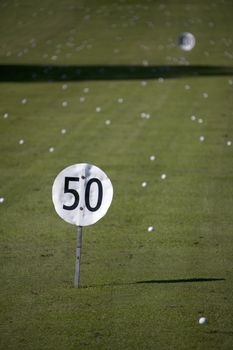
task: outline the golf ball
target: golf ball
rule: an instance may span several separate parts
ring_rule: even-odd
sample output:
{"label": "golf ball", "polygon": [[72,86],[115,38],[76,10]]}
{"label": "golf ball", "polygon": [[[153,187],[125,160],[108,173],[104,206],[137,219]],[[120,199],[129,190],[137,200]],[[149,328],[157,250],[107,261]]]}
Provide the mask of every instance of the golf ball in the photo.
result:
{"label": "golf ball", "polygon": [[208,323],[208,319],[205,317],[200,317],[198,322],[200,323],[198,324],[204,324]]}
{"label": "golf ball", "polygon": [[147,185],[147,182],[142,182],[141,186],[144,187],[148,186]]}
{"label": "golf ball", "polygon": [[68,104],[67,101],[63,101],[62,103],[62,107],[67,107]]}
{"label": "golf ball", "polygon": [[50,153],[54,152],[54,147],[50,147],[49,150]]}
{"label": "golf ball", "polygon": [[21,103],[24,104],[28,103],[27,102],[27,99],[25,98],[23,99],[22,99]]}
{"label": "golf ball", "polygon": [[101,107],[96,107],[96,111],[97,113],[101,111]]}
{"label": "golf ball", "polygon": [[232,142],[231,141],[227,141],[227,146],[231,146],[232,144]]}
{"label": "golf ball", "polygon": [[149,231],[147,232],[153,232],[154,231],[154,227],[153,226],[149,226],[147,230]]}
{"label": "golf ball", "polygon": [[166,174],[162,174],[161,177],[162,180],[166,179],[167,175]]}
{"label": "golf ball", "polygon": [[111,123],[111,121],[110,120],[106,120],[105,123],[106,125],[110,125]]}
{"label": "golf ball", "polygon": [[22,139],[20,139],[19,142],[20,145],[24,144],[24,140]]}
{"label": "golf ball", "polygon": [[191,118],[192,121],[195,121],[196,120],[196,116],[194,115],[192,115]]}
{"label": "golf ball", "polygon": [[2,197],[0,197],[0,204],[2,204],[3,203],[5,199]]}
{"label": "golf ball", "polygon": [[153,155],[151,155],[150,158],[151,161],[153,161],[157,158]]}
{"label": "golf ball", "polygon": [[199,138],[201,142],[204,142],[205,138],[204,136],[200,136],[200,138]]}
{"label": "golf ball", "polygon": [[185,51],[190,51],[194,48],[196,41],[194,35],[188,32],[184,32],[179,35],[178,42],[180,48]]}
{"label": "golf ball", "polygon": [[3,117],[6,119],[6,117],[7,119],[9,115],[7,114],[9,113],[4,113]]}
{"label": "golf ball", "polygon": [[65,129],[61,129],[61,134],[65,134],[67,130]]}

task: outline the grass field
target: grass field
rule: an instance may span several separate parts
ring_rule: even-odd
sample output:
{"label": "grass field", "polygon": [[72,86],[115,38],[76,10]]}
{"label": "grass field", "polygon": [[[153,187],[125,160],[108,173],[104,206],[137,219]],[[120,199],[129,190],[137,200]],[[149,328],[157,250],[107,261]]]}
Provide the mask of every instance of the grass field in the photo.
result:
{"label": "grass field", "polygon": [[[233,349],[233,240],[233,104],[232,99],[233,77],[233,44],[233,1],[141,1],[127,0],[105,1],[3,0],[0,4],[0,193],[0,207],[1,287],[1,320],[0,349],[115,350],[183,350]],[[81,269],[81,288],[75,290],[73,283],[75,262],[76,228],[62,221],[55,212],[51,197],[52,184],[58,173],[67,166],[83,162],[97,165],[107,173],[114,186],[114,198],[108,213],[101,221],[84,229]],[[182,52],[177,45],[178,34],[185,31],[192,32],[196,39],[196,47],[190,52]],[[197,323],[201,316],[208,317],[208,323],[203,325]],[[152,232],[146,231],[151,224],[156,229]],[[153,161],[149,160],[151,155],[157,158]],[[148,186],[141,187],[145,180]]]}

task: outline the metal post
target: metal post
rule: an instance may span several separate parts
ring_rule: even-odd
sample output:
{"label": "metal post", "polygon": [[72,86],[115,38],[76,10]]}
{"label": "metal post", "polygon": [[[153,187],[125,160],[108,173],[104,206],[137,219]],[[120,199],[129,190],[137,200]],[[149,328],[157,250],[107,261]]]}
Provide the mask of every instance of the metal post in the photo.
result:
{"label": "metal post", "polygon": [[80,268],[81,256],[82,238],[82,226],[78,226],[77,231],[77,237],[76,254],[76,261],[75,272],[74,283],[74,287],[77,288],[79,287],[80,275]]}

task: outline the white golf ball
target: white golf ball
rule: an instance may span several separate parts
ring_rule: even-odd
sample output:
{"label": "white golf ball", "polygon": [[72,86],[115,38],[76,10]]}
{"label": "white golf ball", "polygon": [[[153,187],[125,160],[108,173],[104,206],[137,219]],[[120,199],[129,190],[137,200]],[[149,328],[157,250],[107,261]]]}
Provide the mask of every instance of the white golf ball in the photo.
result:
{"label": "white golf ball", "polygon": [[9,114],[8,116],[8,113],[4,113],[3,118],[6,118],[4,119],[8,118]]}
{"label": "white golf ball", "polygon": [[122,99],[124,98],[118,98],[118,103],[122,104],[124,100]]}
{"label": "white golf ball", "polygon": [[147,230],[149,231],[147,232],[153,232],[154,231],[154,227],[153,226],[149,226]]}
{"label": "white golf ball", "polygon": [[19,142],[20,145],[24,144],[24,140],[22,139],[20,139]]}
{"label": "white golf ball", "polygon": [[232,144],[232,142],[231,141],[227,141],[227,146],[231,146]]}
{"label": "white golf ball", "polygon": [[200,317],[198,323],[200,324],[204,324],[208,323],[208,319],[205,317]]}
{"label": "white golf ball", "polygon": [[101,107],[96,107],[96,111],[98,114],[101,110]]}
{"label": "white golf ball", "polygon": [[180,48],[185,51],[191,51],[194,47],[196,42],[195,38],[193,34],[188,32],[184,32],[179,35],[178,42]]}
{"label": "white golf ball", "polygon": [[81,98],[79,99],[81,103],[85,101],[85,97],[81,96],[83,97],[79,97]]}
{"label": "white golf ball", "polygon": [[3,203],[5,199],[2,197],[0,197],[0,204],[2,204]]}
{"label": "white golf ball", "polygon": [[144,187],[148,186],[147,185],[147,182],[142,182],[141,186]]}
{"label": "white golf ball", "polygon": [[62,107],[67,107],[68,103],[67,101],[63,101],[62,103]]}
{"label": "white golf ball", "polygon": [[110,125],[111,124],[111,120],[106,120],[105,123],[106,125]]}
{"label": "white golf ball", "polygon": [[54,147],[50,147],[49,150],[50,153],[54,152]]}
{"label": "white golf ball", "polygon": [[205,138],[204,136],[200,136],[199,140],[200,138],[200,142],[204,142]]}
{"label": "white golf ball", "polygon": [[157,158],[153,155],[151,155],[150,158],[151,161],[153,161]]}
{"label": "white golf ball", "polygon": [[23,104],[26,104],[27,103],[27,99],[25,98],[21,100],[22,105]]}
{"label": "white golf ball", "polygon": [[203,123],[203,119],[201,118],[199,118],[198,121],[199,124],[202,124]]}
{"label": "white golf ball", "polygon": [[192,115],[191,118],[192,121],[195,121],[196,120],[196,116],[194,115]]}
{"label": "white golf ball", "polygon": [[203,95],[204,98],[208,98],[208,93],[204,92]]}
{"label": "white golf ball", "polygon": [[61,134],[64,134],[68,131],[66,129],[61,129]]}
{"label": "white golf ball", "polygon": [[162,180],[166,179],[167,175],[166,174],[162,174],[161,177]]}
{"label": "white golf ball", "polygon": [[85,88],[84,88],[83,92],[86,93],[90,92],[89,91],[89,88],[87,87]]}
{"label": "white golf ball", "polygon": [[69,87],[68,86],[67,84],[63,84],[62,87],[63,90],[65,90]]}

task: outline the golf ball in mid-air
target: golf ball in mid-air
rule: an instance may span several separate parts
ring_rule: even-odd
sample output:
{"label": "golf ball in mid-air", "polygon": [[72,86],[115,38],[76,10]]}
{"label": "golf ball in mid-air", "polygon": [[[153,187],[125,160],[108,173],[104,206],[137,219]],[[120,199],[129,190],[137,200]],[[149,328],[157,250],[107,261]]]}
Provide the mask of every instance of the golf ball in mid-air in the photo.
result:
{"label": "golf ball in mid-air", "polygon": [[208,323],[208,319],[205,317],[200,317],[198,323],[200,324],[204,324]]}
{"label": "golf ball in mid-air", "polygon": [[194,35],[188,32],[184,32],[179,35],[178,43],[180,48],[185,51],[191,51],[194,47],[196,42],[195,39]]}

